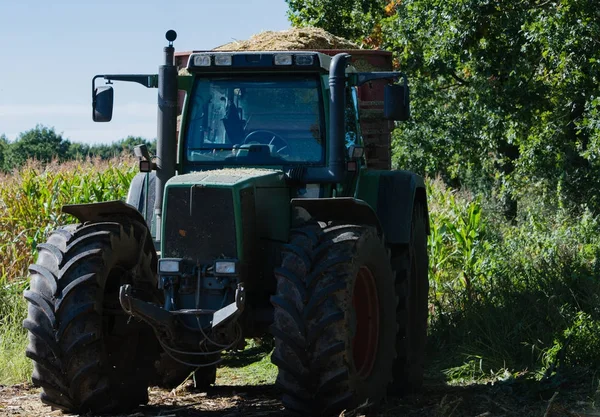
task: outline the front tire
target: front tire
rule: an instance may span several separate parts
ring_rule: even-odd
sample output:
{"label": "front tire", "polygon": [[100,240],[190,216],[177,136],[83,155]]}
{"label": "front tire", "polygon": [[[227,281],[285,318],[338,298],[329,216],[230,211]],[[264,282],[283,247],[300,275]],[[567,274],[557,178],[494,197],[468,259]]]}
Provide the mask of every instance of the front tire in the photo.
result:
{"label": "front tire", "polygon": [[158,346],[152,331],[147,325],[128,316],[120,307],[118,293],[121,284],[130,283],[140,291],[140,296],[152,298],[156,280],[156,256],[144,225],[134,222],[105,222],[63,227],[52,233],[46,243],[38,246],[39,255],[36,263],[31,266],[30,290],[25,291],[24,296],[28,302],[28,316],[23,325],[29,332],[29,344],[25,354],[34,361],[32,381],[43,388],[41,398],[44,403],[71,412],[115,413],[128,410],[148,400],[147,386]]}
{"label": "front tire", "polygon": [[382,398],[392,377],[392,366],[395,355],[396,323],[395,319],[396,303],[393,275],[387,249],[374,227],[358,225],[339,225],[313,222],[292,231],[290,243],[283,248],[282,267],[276,270],[277,290],[271,301],[275,308],[272,332],[275,338],[275,349],[271,360],[280,368],[276,383],[283,392],[282,400],[287,409],[311,415],[330,414],[368,401],[377,402]]}

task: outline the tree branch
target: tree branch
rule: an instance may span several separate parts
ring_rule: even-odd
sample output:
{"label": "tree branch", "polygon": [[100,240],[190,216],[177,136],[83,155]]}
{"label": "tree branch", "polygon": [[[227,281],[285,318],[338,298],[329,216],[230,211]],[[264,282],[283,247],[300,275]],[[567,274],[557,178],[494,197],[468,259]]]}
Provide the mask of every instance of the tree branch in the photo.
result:
{"label": "tree branch", "polygon": [[468,85],[469,83],[469,82],[461,78],[453,71],[449,74],[460,84],[463,85]]}

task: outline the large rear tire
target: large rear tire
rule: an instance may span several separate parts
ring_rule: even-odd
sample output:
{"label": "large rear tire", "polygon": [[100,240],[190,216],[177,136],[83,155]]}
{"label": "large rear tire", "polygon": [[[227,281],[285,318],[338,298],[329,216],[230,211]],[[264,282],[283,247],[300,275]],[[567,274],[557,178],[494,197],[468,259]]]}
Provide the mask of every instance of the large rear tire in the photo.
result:
{"label": "large rear tire", "polygon": [[286,408],[312,416],[333,413],[368,401],[377,402],[382,398],[392,377],[392,366],[395,356],[396,324],[395,320],[396,302],[393,275],[387,249],[374,227],[357,225],[339,225],[314,222],[293,230],[289,244],[284,247],[281,267],[276,270],[277,290],[271,301],[275,308],[272,332],[275,338],[275,349],[271,360],[279,367],[277,384],[283,392],[282,400]]}
{"label": "large rear tire", "polygon": [[418,200],[414,206],[411,225],[410,245],[396,248],[392,252],[393,257],[392,264],[396,274],[396,291],[399,301],[397,311],[397,320],[399,327],[396,346],[397,358],[394,364],[393,383],[390,387],[390,393],[399,394],[414,392],[419,390],[423,383],[425,354],[427,334],[429,284],[428,279],[428,265],[426,211],[425,205]]}
{"label": "large rear tire", "polygon": [[130,282],[138,292],[138,296],[151,301],[156,290],[156,256],[144,225],[134,222],[104,222],[63,227],[53,232],[46,243],[38,246],[39,255],[36,263],[30,266],[30,289],[23,293],[28,302],[28,316],[23,325],[29,332],[29,344],[25,354],[34,361],[32,381],[43,388],[41,398],[44,403],[71,412],[112,413],[126,411],[148,400],[147,389],[158,347],[153,333],[149,326],[129,316],[121,309],[118,296],[120,286]]}

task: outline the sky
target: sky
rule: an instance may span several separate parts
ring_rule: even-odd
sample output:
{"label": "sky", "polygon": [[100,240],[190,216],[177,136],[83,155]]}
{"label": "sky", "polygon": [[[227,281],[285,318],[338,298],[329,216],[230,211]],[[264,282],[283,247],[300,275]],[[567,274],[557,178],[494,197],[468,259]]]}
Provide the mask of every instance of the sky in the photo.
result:
{"label": "sky", "polygon": [[22,132],[32,129],[38,124],[53,128],[65,138],[73,142],[88,143],[110,143],[131,135],[151,139],[156,138],[157,89],[148,89],[136,83],[115,83],[115,105],[112,122],[106,123],[94,123],[91,118],[91,80],[95,74],[135,73],[155,74],[163,59],[163,47],[168,45],[164,33],[170,29],[176,30],[178,37],[174,43],[175,51],[211,49],[234,40],[248,39],[253,34],[268,30],[278,31],[290,28],[285,0],[255,0],[137,1],[0,0],[0,135],[5,134],[11,142]]}

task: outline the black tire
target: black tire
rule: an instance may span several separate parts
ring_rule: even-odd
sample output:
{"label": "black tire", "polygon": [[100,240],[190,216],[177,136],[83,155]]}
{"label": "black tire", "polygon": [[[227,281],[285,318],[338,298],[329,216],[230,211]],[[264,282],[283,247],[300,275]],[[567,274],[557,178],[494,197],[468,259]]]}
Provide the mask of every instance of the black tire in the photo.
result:
{"label": "black tire", "polygon": [[[392,366],[395,355],[396,324],[395,319],[396,303],[393,275],[387,249],[374,227],[367,226],[312,223],[291,231],[290,243],[283,248],[282,267],[276,270],[277,290],[271,301],[274,306],[274,323],[271,329],[275,339],[275,349],[271,359],[279,369],[277,384],[283,393],[282,401],[287,409],[312,416],[332,413],[370,401],[375,403],[381,399],[392,376]],[[359,297],[360,288],[369,296]]]}
{"label": "black tire", "polygon": [[25,291],[24,296],[28,302],[28,316],[23,325],[29,332],[29,344],[25,354],[34,361],[33,383],[43,388],[41,398],[44,403],[71,412],[115,413],[128,410],[148,400],[147,386],[158,348],[153,332],[147,325],[125,314],[119,304],[118,293],[121,284],[132,283],[141,296],[153,301],[152,294],[156,287],[156,258],[151,239],[146,238],[147,228],[139,223],[104,222],[69,226],[54,231],[46,243],[38,246],[39,255],[36,263],[30,266],[30,290]]}
{"label": "black tire", "polygon": [[399,327],[396,346],[397,358],[394,364],[393,383],[390,387],[390,394],[404,394],[418,391],[423,385],[424,364],[427,335],[428,307],[428,291],[429,293],[426,211],[425,205],[418,200],[414,206],[411,224],[411,234],[409,246],[395,248],[392,253],[392,265],[396,274],[396,292],[398,296],[397,320]]}

